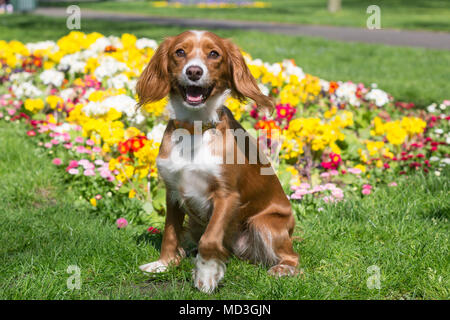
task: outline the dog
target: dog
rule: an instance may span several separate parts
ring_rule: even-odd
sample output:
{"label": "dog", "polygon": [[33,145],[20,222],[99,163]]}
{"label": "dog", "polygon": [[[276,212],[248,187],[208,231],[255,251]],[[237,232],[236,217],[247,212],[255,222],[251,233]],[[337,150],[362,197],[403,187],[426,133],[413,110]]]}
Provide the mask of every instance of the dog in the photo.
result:
{"label": "dog", "polygon": [[[226,133],[237,131],[246,134],[244,129],[223,104],[228,95],[244,100],[250,97],[260,108],[272,110],[275,102],[269,97],[262,94],[239,49],[231,40],[222,38],[211,32],[192,30],[165,39],[159,46],[138,80],[136,87],[140,105],[160,100],[169,95],[169,108],[170,118],[161,143],[157,161],[158,172],[165,184],[167,212],[159,260],[140,266],[140,270],[151,273],[166,271],[169,265],[177,265],[185,255],[182,245],[183,231],[187,230],[192,240],[199,245],[193,272],[194,286],[204,293],[211,293],[216,289],[225,272],[227,259],[232,254],[243,260],[269,266],[268,274],[276,276],[297,275],[298,255],[293,249],[292,238],[295,222],[290,203],[270,164],[257,146],[258,159],[252,162],[251,149],[255,150],[256,141],[248,136],[243,143],[238,143],[236,136]],[[240,157],[241,163],[227,160]],[[185,215],[189,219],[185,227]],[[179,130],[185,134],[180,138]],[[271,174],[261,174],[265,170]],[[194,145],[199,138],[201,143]]]}

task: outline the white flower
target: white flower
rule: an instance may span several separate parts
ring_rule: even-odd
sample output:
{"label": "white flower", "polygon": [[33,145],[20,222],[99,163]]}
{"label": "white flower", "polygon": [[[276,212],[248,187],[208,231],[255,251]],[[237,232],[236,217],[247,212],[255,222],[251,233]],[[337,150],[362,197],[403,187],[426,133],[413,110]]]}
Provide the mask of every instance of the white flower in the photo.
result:
{"label": "white flower", "polygon": [[111,41],[107,38],[105,37],[99,37],[95,42],[90,45],[89,50],[91,50],[95,52],[104,52],[106,48],[107,47],[112,45]]}
{"label": "white flower", "polygon": [[149,47],[155,50],[158,46],[156,41],[151,39],[145,38],[141,38],[137,40],[135,45],[137,49],[143,49],[147,47]]}
{"label": "white flower", "polygon": [[43,92],[29,82],[21,82],[21,83],[12,85],[11,88],[14,94],[19,98],[27,97],[28,98],[33,98],[39,96],[43,94]]}
{"label": "white flower", "polygon": [[261,92],[265,95],[269,95],[269,91],[270,92],[268,88],[263,84],[259,83],[261,84],[258,84],[258,86]]}
{"label": "white flower", "polygon": [[303,79],[305,76],[305,75],[301,68],[297,66],[295,66],[293,62],[291,60],[287,60],[287,59],[283,61],[282,66],[284,70],[283,74],[285,78],[289,79],[291,75],[293,75],[297,77],[299,81]]}
{"label": "white flower", "polygon": [[438,136],[439,135],[443,133],[443,130],[439,128],[437,128],[436,130],[435,128],[435,132]]}
{"label": "white flower", "polygon": [[11,74],[11,75],[9,79],[13,82],[22,82],[26,81],[32,77],[32,74],[28,72],[18,72]]}
{"label": "white flower", "polygon": [[439,106],[441,110],[445,110],[446,109],[446,105],[444,104],[440,104],[440,106]]}
{"label": "white flower", "polygon": [[366,94],[365,98],[368,100],[373,100],[378,107],[382,107],[383,106],[387,103],[389,102],[389,97],[387,93],[382,90],[378,89],[372,89],[371,91]]}
{"label": "white flower", "polygon": [[120,74],[118,75],[113,77],[107,80],[107,85],[108,87],[112,87],[116,89],[120,89],[126,87],[128,87],[129,80],[127,76],[124,74]]}
{"label": "white flower", "polygon": [[160,123],[156,125],[155,125],[149,133],[148,131],[147,138],[159,143],[161,142],[165,131],[166,126],[164,124]]}
{"label": "white flower", "polygon": [[81,73],[83,73],[85,68],[86,64],[81,56],[80,52],[75,53],[67,55],[62,58],[61,59],[59,63],[58,68],[60,70],[68,70],[70,74]]}
{"label": "white flower", "polygon": [[436,104],[434,103],[432,104],[427,107],[427,111],[431,113],[434,113],[436,110]]}
{"label": "white flower", "polygon": [[118,61],[112,57],[108,56],[104,57],[102,57],[99,62],[100,64],[96,69],[94,72],[95,77],[100,80],[101,80],[106,77],[110,77],[117,73],[118,72],[126,71],[129,69],[126,64],[123,63]]}
{"label": "white flower", "polygon": [[75,90],[72,88],[68,88],[61,91],[60,90],[60,95],[64,100],[65,101],[69,101],[67,100],[71,99],[75,98],[76,94]]}
{"label": "white flower", "polygon": [[[97,116],[106,114],[112,107],[116,110],[125,114],[130,119],[136,117],[140,114],[136,112],[136,108],[137,102],[132,98],[126,95],[122,94],[118,95],[109,97],[104,100],[99,102],[95,102],[91,101],[86,104],[82,109],[85,114],[89,116]],[[137,120],[136,118],[135,121],[141,121],[143,120],[140,116]]]}
{"label": "white flower", "polygon": [[322,89],[327,92],[329,91],[329,88],[330,82],[326,81],[327,80],[320,79],[319,82]]}
{"label": "white flower", "polygon": [[360,102],[356,96],[357,86],[357,85],[351,82],[347,82],[339,85],[338,89],[335,92],[336,97],[338,98],[338,102],[347,102],[351,105],[355,106],[359,106]]}
{"label": "white flower", "polygon": [[432,158],[431,156],[429,160],[432,162],[439,161],[440,158],[435,156],[432,156]]}
{"label": "white flower", "polygon": [[30,52],[32,55],[35,51],[40,50],[44,50],[51,49],[55,48],[56,44],[54,41],[39,41],[41,42],[31,43],[27,43],[26,46],[27,48]]}
{"label": "white flower", "polygon": [[441,159],[441,163],[443,163],[447,165],[449,165],[450,163],[450,158],[446,158],[442,160]]}
{"label": "white flower", "polygon": [[50,69],[42,72],[39,77],[45,85],[54,85],[55,87],[59,87],[62,85],[64,78],[64,73],[61,72],[54,69]]}
{"label": "white flower", "polygon": [[436,171],[433,173],[437,176],[440,176],[441,172],[440,174],[440,171]]}

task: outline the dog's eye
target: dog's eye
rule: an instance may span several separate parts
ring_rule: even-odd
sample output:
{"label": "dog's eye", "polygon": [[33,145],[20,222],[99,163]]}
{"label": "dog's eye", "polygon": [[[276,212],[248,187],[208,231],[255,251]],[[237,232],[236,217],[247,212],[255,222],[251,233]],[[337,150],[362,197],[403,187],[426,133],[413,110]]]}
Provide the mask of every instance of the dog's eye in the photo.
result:
{"label": "dog's eye", "polygon": [[185,57],[186,55],[185,51],[183,49],[179,49],[175,52],[178,57]]}
{"label": "dog's eye", "polygon": [[218,52],[213,50],[213,51],[210,52],[208,56],[209,57],[214,59],[219,57],[219,53]]}

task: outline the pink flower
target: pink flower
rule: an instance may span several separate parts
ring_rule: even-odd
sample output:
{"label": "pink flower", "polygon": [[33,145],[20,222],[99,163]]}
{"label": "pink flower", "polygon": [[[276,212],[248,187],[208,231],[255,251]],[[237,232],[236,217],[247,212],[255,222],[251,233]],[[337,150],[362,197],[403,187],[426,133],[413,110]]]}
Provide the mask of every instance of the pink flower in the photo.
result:
{"label": "pink flower", "polygon": [[367,195],[369,195],[371,192],[371,190],[366,188],[362,190],[362,194]]}
{"label": "pink flower", "polygon": [[89,138],[86,142],[87,145],[89,146],[93,146],[94,145],[94,141],[90,139]]}
{"label": "pink flower", "polygon": [[338,188],[332,191],[332,196],[336,198],[338,200],[342,200],[344,198],[344,194],[342,190]]}
{"label": "pink flower", "polygon": [[361,187],[364,189],[366,189],[371,190],[372,188],[372,186],[367,184],[366,184]]}
{"label": "pink flower", "polygon": [[92,150],[94,153],[98,153],[102,151],[103,150],[99,147],[95,146],[95,148],[94,146]]}
{"label": "pink flower", "polygon": [[348,171],[349,173],[356,174],[361,174],[362,172],[360,169],[356,168],[349,168]]}
{"label": "pink flower", "polygon": [[291,199],[297,200],[301,200],[303,196],[299,194],[295,193],[291,195],[290,198]]}
{"label": "pink flower", "polygon": [[52,138],[51,142],[53,145],[57,145],[61,142],[59,140],[53,139]]}
{"label": "pink flower", "polygon": [[119,229],[127,227],[128,223],[128,221],[124,218],[120,218],[116,220],[116,224]]}
{"label": "pink flower", "polygon": [[91,169],[86,169],[88,170],[85,170],[83,174],[86,176],[95,176],[95,171]]}
{"label": "pink flower", "polygon": [[394,187],[399,185],[395,182],[392,182],[387,185],[390,187]]}
{"label": "pink flower", "polygon": [[51,149],[52,145],[51,143],[46,143],[45,142],[44,147],[49,149],[50,147]]}
{"label": "pink flower", "polygon": [[335,176],[339,174],[340,173],[336,170],[332,170],[329,172],[331,176]]}
{"label": "pink flower", "polygon": [[81,137],[79,136],[75,138],[75,142],[78,143],[83,143],[84,141],[85,140]]}
{"label": "pink flower", "polygon": [[55,160],[54,158],[52,162],[54,165],[58,165],[58,166],[62,164],[62,160],[59,158],[55,158]]}
{"label": "pink flower", "polygon": [[94,161],[95,164],[99,166],[103,166],[105,163],[103,160],[99,159],[98,159]]}
{"label": "pink flower", "polygon": [[0,112],[0,119],[4,117],[3,113]]}
{"label": "pink flower", "polygon": [[75,168],[72,168],[68,170],[68,173],[72,175],[77,175],[79,172],[79,170]]}
{"label": "pink flower", "polygon": [[310,188],[310,184],[306,183],[301,183],[299,187],[299,188],[304,189],[309,189]]}
{"label": "pink flower", "polygon": [[328,178],[330,175],[330,173],[326,172],[324,172],[320,174],[320,177],[323,178]]}
{"label": "pink flower", "polygon": [[73,144],[71,143],[66,143],[68,144],[64,144],[64,147],[67,149],[71,149],[73,146]]}
{"label": "pink flower", "polygon": [[101,200],[102,198],[103,197],[99,194],[98,193],[95,197],[96,200]]}
{"label": "pink flower", "polygon": [[84,146],[77,146],[76,148],[76,152],[79,153],[85,153],[85,151],[86,151]]}
{"label": "pink flower", "polygon": [[71,168],[75,168],[79,166],[78,162],[75,160],[71,160],[69,163],[69,167]]}

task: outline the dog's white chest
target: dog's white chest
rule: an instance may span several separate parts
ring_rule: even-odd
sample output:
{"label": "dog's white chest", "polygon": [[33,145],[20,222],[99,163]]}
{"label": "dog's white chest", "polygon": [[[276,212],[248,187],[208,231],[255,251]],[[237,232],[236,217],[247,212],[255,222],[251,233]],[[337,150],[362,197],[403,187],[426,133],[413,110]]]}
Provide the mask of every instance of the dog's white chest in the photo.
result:
{"label": "dog's white chest", "polygon": [[205,219],[212,205],[210,194],[210,184],[212,179],[220,177],[221,165],[221,158],[213,155],[211,148],[212,138],[210,133],[206,132],[201,136],[185,136],[183,141],[173,141],[174,145],[168,158],[157,158],[157,164],[159,173],[172,193],[172,200],[177,201],[188,209],[190,214],[194,214],[201,219]]}

